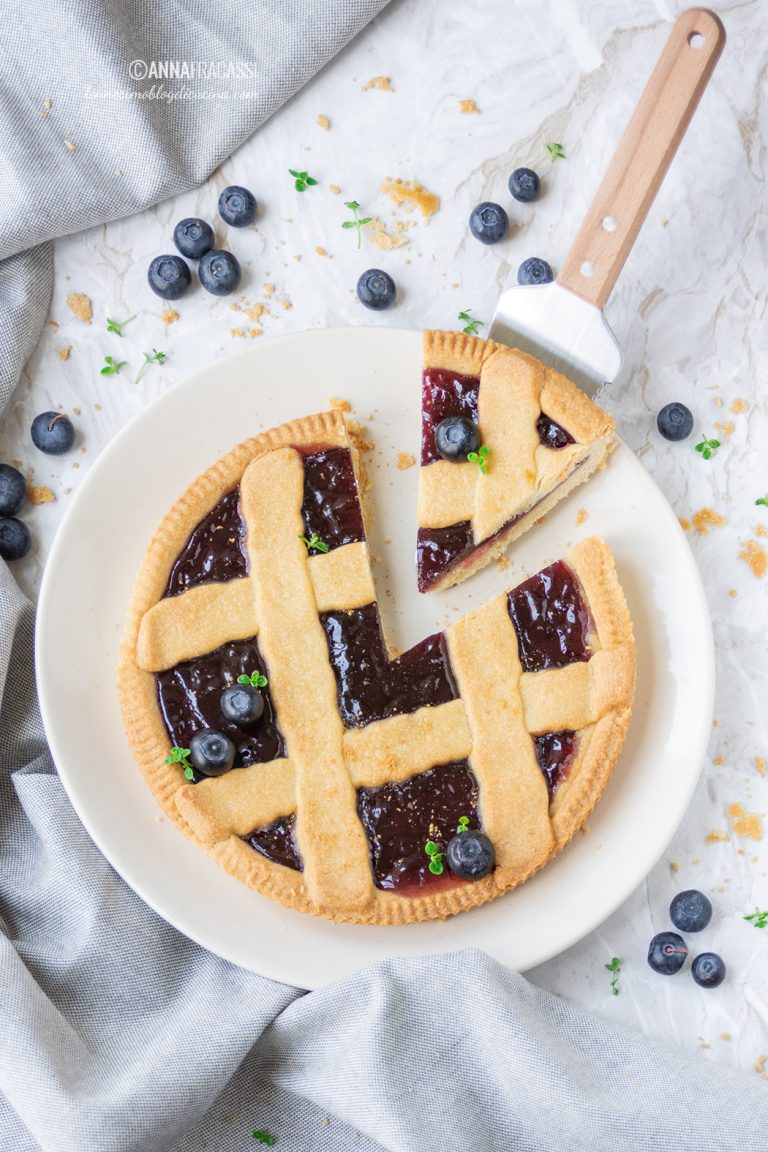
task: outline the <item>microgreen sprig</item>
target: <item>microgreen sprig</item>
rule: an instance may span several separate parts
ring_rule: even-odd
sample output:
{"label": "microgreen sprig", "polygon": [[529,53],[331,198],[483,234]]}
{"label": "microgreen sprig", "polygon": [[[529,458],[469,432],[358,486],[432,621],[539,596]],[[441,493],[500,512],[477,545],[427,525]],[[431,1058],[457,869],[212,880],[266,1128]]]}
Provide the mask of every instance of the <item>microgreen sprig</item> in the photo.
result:
{"label": "microgreen sprig", "polygon": [[105,358],[105,365],[100,369],[100,374],[104,376],[116,375],[120,373],[121,369],[127,364],[127,361],[117,361],[111,356],[107,355]]}
{"label": "microgreen sprig", "polygon": [[553,162],[559,159],[567,159],[562,143],[546,143],[546,150],[549,155],[550,160]]}
{"label": "microgreen sprig", "polygon": [[329,553],[329,545],[320,539],[316,532],[312,532],[309,537],[302,535],[298,537],[306,546],[308,550],[313,548],[320,552],[325,553]]}
{"label": "microgreen sprig", "polygon": [[458,315],[459,321],[464,322],[465,326],[462,330],[464,334],[477,336],[479,327],[484,325],[483,321],[476,319],[472,319],[470,315],[471,309],[462,310]]}
{"label": "microgreen sprig", "polygon": [[184,777],[189,780],[194,780],[194,770],[192,766],[189,762],[189,757],[191,753],[191,749],[175,746],[171,748],[170,754],[166,759],[165,764],[174,764],[178,763],[183,769]]}
{"label": "microgreen sprig", "polygon": [[243,685],[248,685],[257,688],[267,687],[268,681],[267,677],[255,670],[250,675],[244,674],[237,677],[237,683]]}
{"label": "microgreen sprig", "polygon": [[764,506],[768,507],[768,493],[764,496],[759,498],[754,503],[758,506]]}
{"label": "microgreen sprig", "polygon": [[490,453],[490,448],[486,445],[481,445],[476,452],[472,451],[467,454],[467,460],[478,465],[482,474],[486,475],[488,470],[487,463]]}
{"label": "microgreen sprig", "polygon": [[756,911],[752,914],[744,916],[743,919],[752,923],[754,927],[762,929],[763,928],[768,927],[768,911],[761,911],[756,909]]}
{"label": "microgreen sprig", "polygon": [[620,992],[618,985],[618,980],[621,969],[621,960],[617,957],[613,957],[610,963],[604,965],[605,969],[612,974],[610,987],[614,996],[618,996]]}
{"label": "microgreen sprig", "polygon": [[122,329],[133,320],[137,317],[134,315],[123,321],[117,321],[111,318],[107,318],[106,323],[106,331],[109,333],[115,334],[122,337],[123,333]]}
{"label": "microgreen sprig", "polygon": [[289,169],[289,173],[294,179],[294,186],[297,191],[302,192],[308,187],[314,186],[318,184],[317,180],[309,175],[307,171],[300,171]]}
{"label": "microgreen sprig", "polygon": [[153,349],[152,354],[144,353],[145,360],[136,377],[135,383],[138,383],[141,379],[148,367],[154,364],[160,365],[164,364],[166,357],[164,352]]}
{"label": "microgreen sprig", "polygon": [[441,875],[444,871],[443,856],[438,846],[434,841],[428,840],[425,845],[425,852],[429,859],[429,871],[436,875]]}
{"label": "microgreen sprig", "polygon": [[252,1139],[265,1146],[275,1146],[277,1138],[265,1130],[256,1130],[252,1132]]}
{"label": "microgreen sprig", "polygon": [[344,229],[348,229],[353,228],[357,229],[357,247],[360,248],[361,244],[362,228],[371,222],[371,217],[360,218],[358,212],[360,206],[358,201],[354,201],[344,202],[344,206],[352,212],[354,217],[352,220],[345,221],[340,225]]}
{"label": "microgreen sprig", "polygon": [[469,830],[469,818],[465,816],[460,817],[458,822],[457,833],[465,832]]}
{"label": "microgreen sprig", "polygon": [[708,439],[705,433],[701,442],[695,446],[695,450],[702,455],[703,459],[710,460],[714,454],[721,445],[720,441],[716,439]]}

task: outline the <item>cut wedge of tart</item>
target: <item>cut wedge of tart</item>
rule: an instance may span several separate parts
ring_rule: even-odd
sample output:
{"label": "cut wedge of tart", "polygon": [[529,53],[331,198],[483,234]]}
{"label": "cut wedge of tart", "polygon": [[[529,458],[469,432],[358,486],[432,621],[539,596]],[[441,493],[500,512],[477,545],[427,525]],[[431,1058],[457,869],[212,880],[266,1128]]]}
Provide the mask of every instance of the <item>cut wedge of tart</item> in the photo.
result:
{"label": "cut wedge of tart", "polygon": [[424,334],[421,461],[419,480],[417,549],[418,586],[422,592],[449,588],[485,566],[602,466],[615,441],[613,419],[589,399],[573,382],[525,353],[461,333],[429,331]]}

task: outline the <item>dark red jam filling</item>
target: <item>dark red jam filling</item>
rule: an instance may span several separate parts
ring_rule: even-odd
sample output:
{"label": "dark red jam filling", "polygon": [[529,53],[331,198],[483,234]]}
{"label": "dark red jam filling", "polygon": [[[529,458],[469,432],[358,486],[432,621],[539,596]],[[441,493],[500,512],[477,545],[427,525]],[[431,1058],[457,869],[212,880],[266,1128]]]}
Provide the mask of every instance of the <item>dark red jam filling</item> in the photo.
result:
{"label": "dark red jam filling", "polygon": [[[304,457],[304,493],[302,511],[306,534],[309,539],[314,532],[331,550],[346,544],[364,540],[365,534],[351,452],[343,448],[329,448]],[[311,548],[310,553],[315,554],[317,550]]]}
{"label": "dark red jam filling", "polygon": [[460,817],[468,816],[470,828],[479,829],[477,782],[465,759],[436,767],[398,783],[358,790],[358,813],[369,841],[375,885],[383,889],[397,889],[405,896],[410,888],[415,896],[426,885],[432,891],[464,882],[446,870],[439,876],[429,871],[429,858],[425,851],[426,841],[433,840],[443,853],[456,831]]}
{"label": "dark red jam filling", "polygon": [[187,661],[156,675],[159,705],[172,745],[188,748],[193,735],[202,728],[211,728],[227,733],[235,744],[237,751],[235,767],[243,767],[256,763],[264,763],[285,756],[285,743],[275,718],[275,711],[268,687],[262,689],[265,706],[263,717],[251,728],[242,728],[226,720],[221,711],[220,702],[223,691],[237,680],[238,676],[256,671],[268,675],[255,638],[231,642],[203,656]]}
{"label": "dark red jam filling", "polygon": [[373,604],[346,612],[326,612],[320,616],[327,637],[330,659],[336,677],[339,707],[345,727],[362,727],[371,722],[397,714],[410,713],[424,706],[445,703],[458,697],[443,633],[430,636],[391,662],[386,651],[377,604]]}
{"label": "dark red jam filling", "polygon": [[561,449],[576,442],[567,431],[548,416],[543,413],[539,417],[537,423],[537,429],[541,443],[545,446],[554,449]]}
{"label": "dark red jam filling", "polygon": [[416,550],[418,586],[420,592],[425,592],[445,574],[446,570],[454,566],[473,549],[474,545],[471,523],[467,520],[442,528],[418,528]]}
{"label": "dark red jam filling", "polygon": [[275,863],[300,872],[303,871],[303,863],[297,849],[294,838],[295,814],[287,817],[282,817],[267,825],[257,828],[248,835],[243,838],[251,847],[271,861]]}
{"label": "dark red jam filling", "polygon": [[568,775],[577,751],[577,735],[573,730],[543,734],[534,738],[535,750],[538,763],[545,777],[551,798]]}
{"label": "dark red jam filling", "polygon": [[463,375],[446,369],[424,368],[422,380],[422,445],[421,464],[425,465],[441,458],[435,446],[435,431],[439,423],[448,416],[461,415],[478,423],[478,397],[479,381],[477,377]]}
{"label": "dark red jam filling", "polygon": [[223,498],[209,514],[198,524],[184,547],[177,557],[171,570],[165,596],[173,596],[194,587],[213,582],[223,582],[248,575],[248,561],[244,550],[246,530],[239,513],[239,488]]}
{"label": "dark red jam filling", "polygon": [[572,663],[588,661],[592,657],[587,638],[594,627],[589,610],[583,601],[578,581],[564,561],[557,561],[508,593],[508,610],[517,634],[520,660],[524,672],[535,672],[551,668],[560,668]]}

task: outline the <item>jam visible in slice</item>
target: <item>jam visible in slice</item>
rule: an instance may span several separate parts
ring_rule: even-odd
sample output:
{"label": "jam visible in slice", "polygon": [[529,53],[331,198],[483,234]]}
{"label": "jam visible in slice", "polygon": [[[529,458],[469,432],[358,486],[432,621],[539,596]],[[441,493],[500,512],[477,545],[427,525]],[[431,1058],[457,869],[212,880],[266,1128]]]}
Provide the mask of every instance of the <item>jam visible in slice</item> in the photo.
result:
{"label": "jam visible in slice", "polygon": [[306,537],[311,538],[313,533],[332,550],[346,544],[364,540],[364,528],[351,452],[344,448],[331,448],[304,456],[304,495],[302,509]]}
{"label": "jam visible in slice", "polygon": [[440,876],[429,871],[429,859],[425,850],[426,841],[433,840],[443,852],[456,831],[460,817],[467,817],[472,830],[480,827],[477,810],[479,786],[465,759],[436,767],[398,783],[358,790],[358,813],[369,841],[375,885],[383,889],[398,889],[401,895],[416,894],[426,885],[433,891],[463,882],[446,869]]}
{"label": "jam visible in slice", "polygon": [[330,659],[336,677],[339,707],[345,727],[362,727],[371,722],[397,714],[413,712],[424,706],[445,703],[457,697],[444,636],[441,632],[428,637],[394,661],[389,660],[384,641],[377,604],[373,604],[346,612],[326,612],[320,616],[327,637]]}
{"label": "jam visible in slice", "polygon": [[213,582],[223,582],[248,575],[247,558],[244,550],[246,530],[239,513],[239,488],[223,498],[209,514],[198,524],[184,547],[174,562],[165,593],[166,597],[178,594],[190,588]]}
{"label": "jam visible in slice", "polygon": [[578,737],[575,731],[562,731],[549,733],[535,737],[534,742],[537,760],[547,782],[550,799],[568,775],[577,751]]}
{"label": "jam visible in slice", "polygon": [[594,630],[591,615],[582,597],[578,581],[565,562],[559,561],[540,572],[508,593],[508,610],[517,634],[521,666],[524,672],[535,672],[551,668],[562,668],[572,663],[589,661],[591,654],[588,641],[590,632]]}
{"label": "jam visible in slice", "polygon": [[473,549],[474,543],[470,521],[463,521],[447,527],[439,528],[419,528],[417,534],[417,550],[416,554],[419,591],[424,592],[443,576],[446,570],[458,562]]}
{"label": "jam visible in slice", "polygon": [[281,817],[267,825],[259,827],[243,838],[251,847],[271,861],[275,863],[300,872],[303,871],[303,863],[297,849],[294,838],[295,814],[287,817]]}
{"label": "jam visible in slice", "polygon": [[478,423],[478,395],[480,380],[476,377],[463,375],[446,369],[424,368],[422,380],[422,443],[421,464],[425,465],[442,458],[435,447],[435,432],[438,424],[448,416],[462,415]]}
{"label": "jam visible in slice", "polygon": [[285,743],[276,721],[275,710],[267,687],[261,689],[264,699],[264,714],[252,728],[242,728],[226,720],[220,708],[221,697],[224,690],[236,682],[238,676],[256,671],[267,675],[255,638],[228,643],[206,655],[187,661],[156,675],[159,705],[172,745],[188,748],[193,735],[202,728],[212,728],[225,733],[234,741],[237,750],[235,768],[266,762],[285,756]]}
{"label": "jam visible in slice", "polygon": [[543,413],[539,417],[537,423],[537,429],[541,443],[545,446],[554,449],[561,449],[575,442],[574,438],[567,431],[548,416]]}

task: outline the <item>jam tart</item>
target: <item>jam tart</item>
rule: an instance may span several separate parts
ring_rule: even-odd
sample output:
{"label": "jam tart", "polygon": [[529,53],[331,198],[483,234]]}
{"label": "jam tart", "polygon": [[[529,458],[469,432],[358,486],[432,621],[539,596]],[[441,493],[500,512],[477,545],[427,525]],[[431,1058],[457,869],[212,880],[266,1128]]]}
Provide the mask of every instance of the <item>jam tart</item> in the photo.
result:
{"label": "jam tart", "polygon": [[[635,680],[635,654],[630,618],[608,547],[596,538],[394,659],[383,636],[366,542],[356,447],[339,412],[326,412],[282,426],[241,444],[192,484],[163,520],[145,557],[130,604],[119,667],[119,688],[126,731],[135,758],[165,813],[228,872],[284,906],[341,921],[385,925],[441,918],[490,900],[528,878],[563,849],[596,804],[618,758],[628,725]],[[197,770],[186,757],[191,743],[205,729],[224,735],[234,748],[234,767],[216,776]],[[240,724],[222,712],[222,695],[237,682],[261,686],[257,722]],[[450,870],[453,859],[486,859],[476,878]],[[476,841],[447,849],[457,832]]]}

